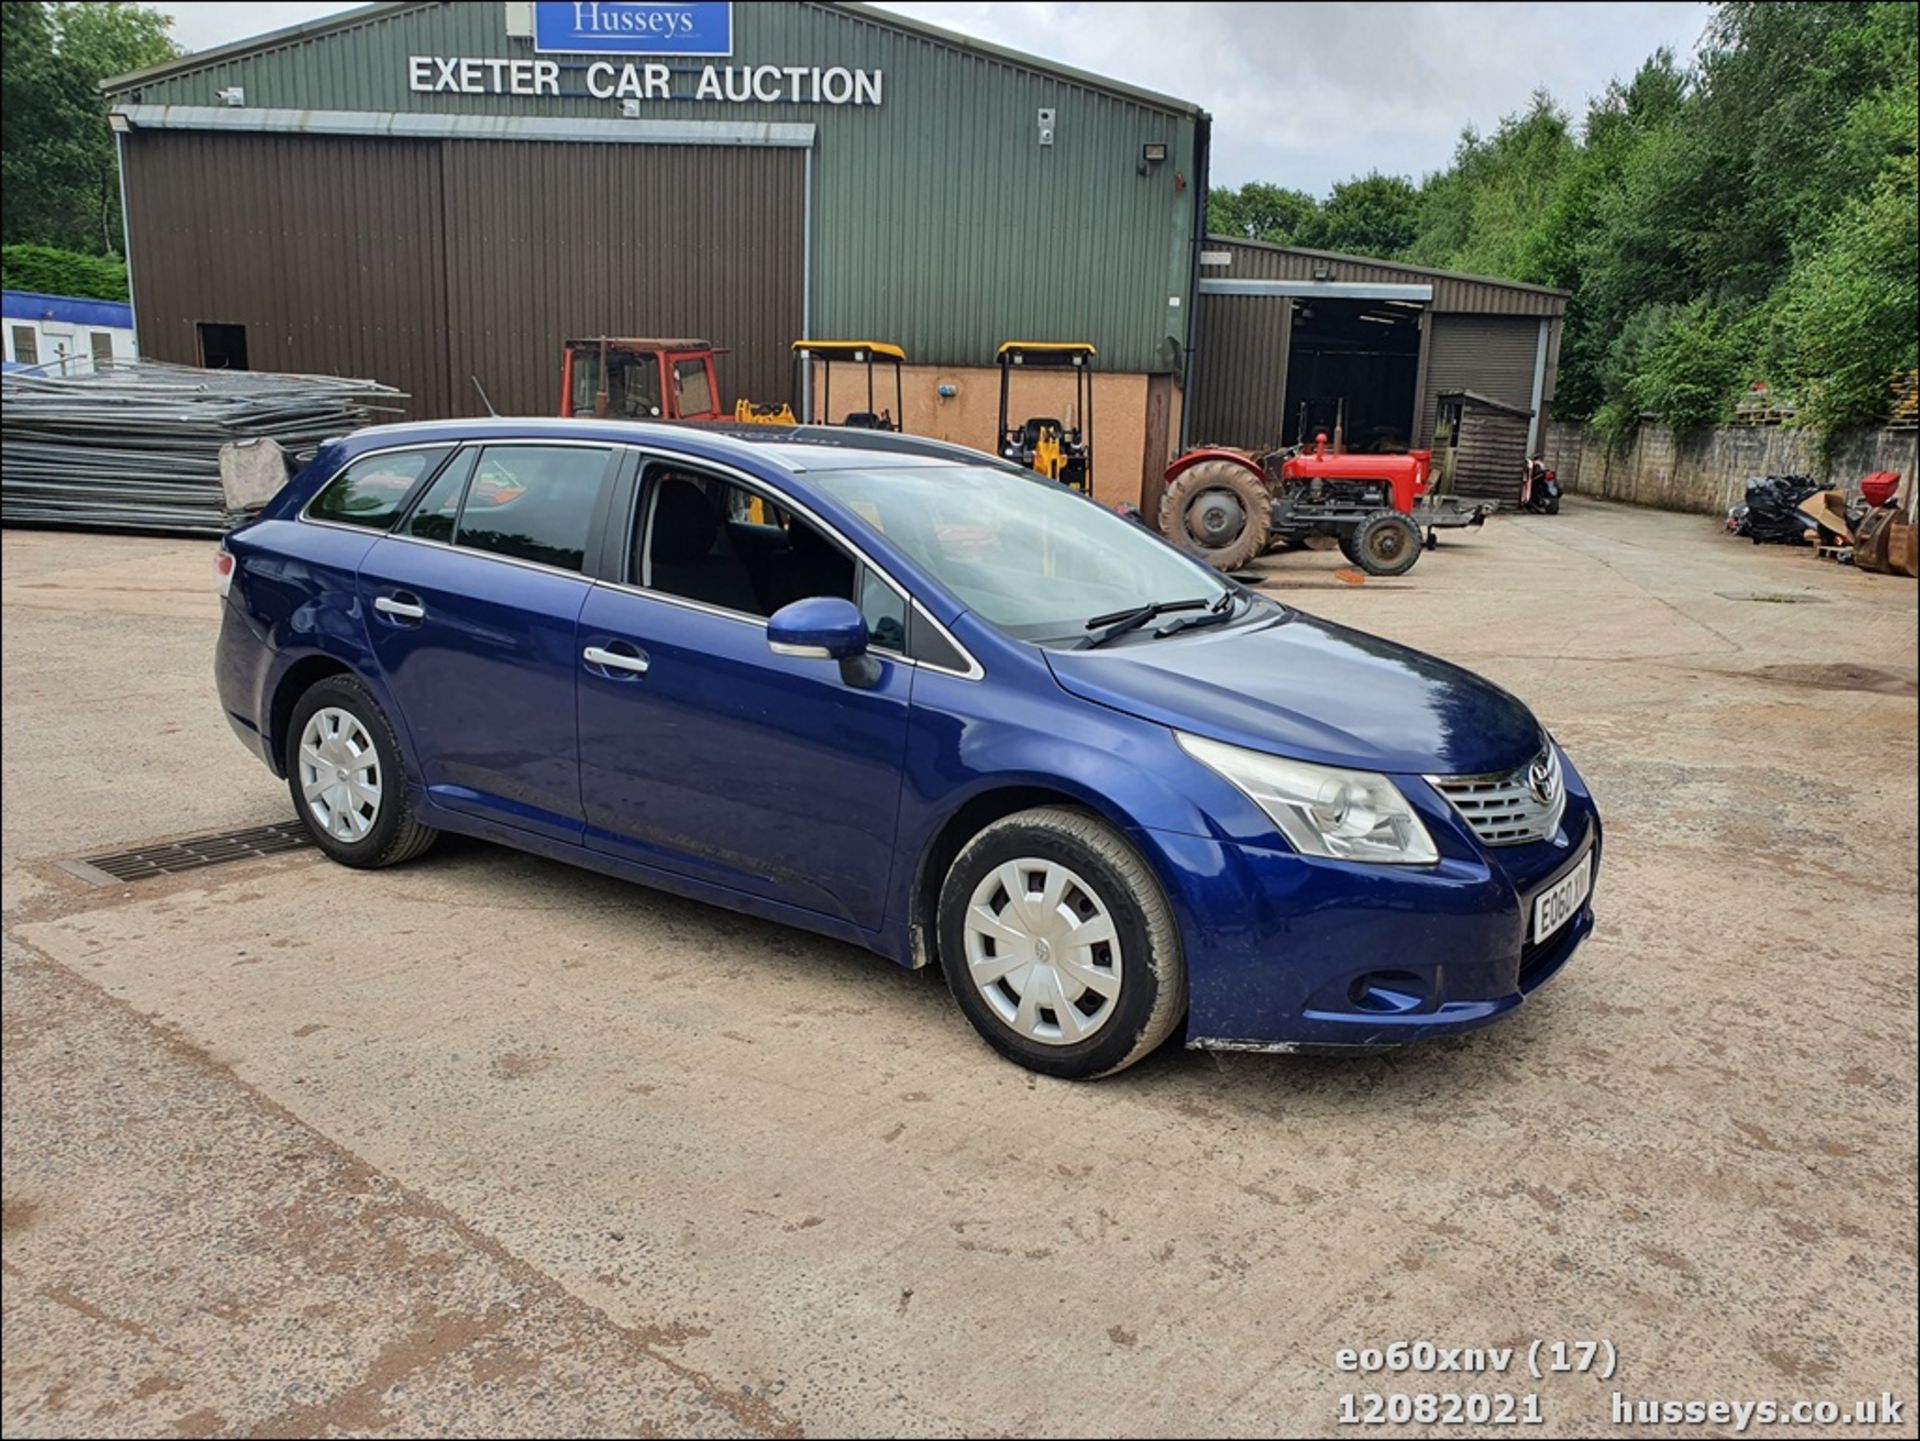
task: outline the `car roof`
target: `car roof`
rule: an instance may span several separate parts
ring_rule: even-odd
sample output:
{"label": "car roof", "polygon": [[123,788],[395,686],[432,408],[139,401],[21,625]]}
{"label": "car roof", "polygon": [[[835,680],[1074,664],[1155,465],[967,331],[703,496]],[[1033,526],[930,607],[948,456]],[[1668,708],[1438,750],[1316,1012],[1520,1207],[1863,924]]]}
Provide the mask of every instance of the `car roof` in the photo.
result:
{"label": "car roof", "polygon": [[754,458],[792,472],[846,469],[893,469],[914,466],[982,466],[1025,475],[1033,474],[987,453],[944,441],[861,428],[808,425],[787,426],[692,422],[658,422],[556,417],[483,417],[467,419],[392,423],[358,430],[351,437],[356,449],[421,443],[529,439],[601,440],[606,442],[657,446],[690,456],[718,460]]}

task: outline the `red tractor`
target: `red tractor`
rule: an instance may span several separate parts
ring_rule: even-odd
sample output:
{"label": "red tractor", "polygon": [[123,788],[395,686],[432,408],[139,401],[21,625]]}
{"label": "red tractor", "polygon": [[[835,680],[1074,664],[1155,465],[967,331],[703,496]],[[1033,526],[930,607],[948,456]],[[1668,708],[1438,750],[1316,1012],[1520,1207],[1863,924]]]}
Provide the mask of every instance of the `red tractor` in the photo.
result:
{"label": "red tractor", "polygon": [[1159,513],[1160,533],[1221,571],[1236,570],[1273,547],[1301,548],[1312,535],[1334,536],[1347,559],[1373,576],[1399,576],[1410,570],[1420,557],[1424,527],[1429,548],[1437,543],[1436,529],[1482,525],[1496,505],[1462,506],[1454,497],[1430,495],[1431,450],[1386,455],[1331,451],[1322,432],[1311,451],[1279,450],[1264,454],[1221,447],[1205,447],[1183,454],[1169,466]]}
{"label": "red tractor", "polygon": [[601,337],[570,339],[564,343],[559,415],[564,416],[647,420],[654,419],[717,420],[729,418],[720,409],[713,359],[727,351],[699,338]]}

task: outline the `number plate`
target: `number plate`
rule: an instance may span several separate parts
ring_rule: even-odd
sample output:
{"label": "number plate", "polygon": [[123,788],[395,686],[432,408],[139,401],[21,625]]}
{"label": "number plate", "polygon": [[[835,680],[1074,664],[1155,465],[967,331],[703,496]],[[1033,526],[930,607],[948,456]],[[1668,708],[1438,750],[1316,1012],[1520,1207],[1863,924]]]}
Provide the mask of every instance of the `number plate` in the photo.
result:
{"label": "number plate", "polygon": [[1590,896],[1592,872],[1592,855],[1590,850],[1570,872],[1536,896],[1533,903],[1532,938],[1535,943],[1543,941],[1555,933],[1578,912]]}

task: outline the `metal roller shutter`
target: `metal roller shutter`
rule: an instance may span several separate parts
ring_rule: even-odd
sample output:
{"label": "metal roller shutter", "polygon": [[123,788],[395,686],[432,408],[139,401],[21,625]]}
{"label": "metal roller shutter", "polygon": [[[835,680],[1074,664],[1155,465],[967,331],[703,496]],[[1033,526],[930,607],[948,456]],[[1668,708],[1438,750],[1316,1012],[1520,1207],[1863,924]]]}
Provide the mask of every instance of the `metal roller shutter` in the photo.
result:
{"label": "metal roller shutter", "polygon": [[1446,391],[1467,390],[1522,409],[1531,409],[1533,388],[1541,322],[1536,317],[1434,314],[1428,340],[1428,357],[1418,445],[1430,445],[1436,420],[1436,397]]}

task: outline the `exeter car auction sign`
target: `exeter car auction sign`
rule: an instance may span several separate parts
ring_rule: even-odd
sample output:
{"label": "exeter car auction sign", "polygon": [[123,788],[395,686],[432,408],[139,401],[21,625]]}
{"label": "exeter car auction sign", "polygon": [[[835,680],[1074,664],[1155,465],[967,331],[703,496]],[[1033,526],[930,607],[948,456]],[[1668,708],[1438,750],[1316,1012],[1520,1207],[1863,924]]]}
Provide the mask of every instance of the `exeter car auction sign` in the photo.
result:
{"label": "exeter car auction sign", "polygon": [[614,0],[537,0],[533,7],[535,50],[541,53],[593,53],[728,56],[732,54],[732,5],[728,3],[618,3]]}
{"label": "exeter car auction sign", "polygon": [[[677,100],[879,106],[882,102],[884,72],[838,66],[708,65],[695,72],[658,62],[637,63],[596,60],[582,66],[549,59],[413,56],[408,59],[409,88],[414,92],[473,95],[558,96],[583,93],[596,99]],[[575,89],[562,89],[562,71],[582,71]],[[675,75],[688,77],[676,88]]]}
{"label": "exeter car auction sign", "polygon": [[[563,60],[540,58],[454,57],[409,56],[409,88],[418,93],[535,96],[585,95],[598,100],[686,100],[731,103],[778,103],[877,106],[882,103],[883,71],[836,66],[740,65],[672,66],[662,61]],[[533,5],[534,49],[538,54],[586,55],[731,56],[733,44],[731,3],[616,3],[612,0],[539,0]]]}

